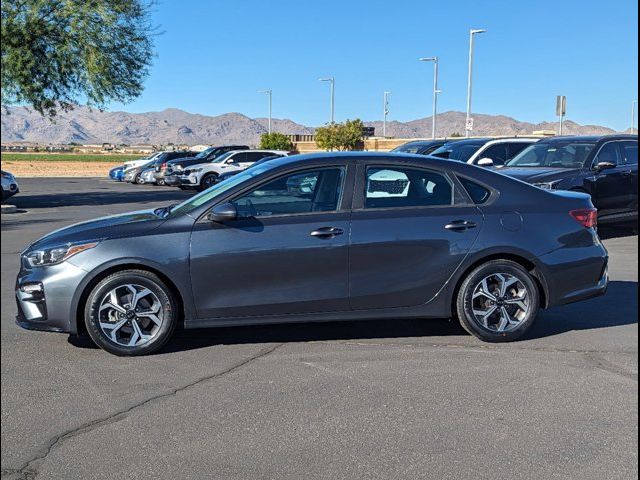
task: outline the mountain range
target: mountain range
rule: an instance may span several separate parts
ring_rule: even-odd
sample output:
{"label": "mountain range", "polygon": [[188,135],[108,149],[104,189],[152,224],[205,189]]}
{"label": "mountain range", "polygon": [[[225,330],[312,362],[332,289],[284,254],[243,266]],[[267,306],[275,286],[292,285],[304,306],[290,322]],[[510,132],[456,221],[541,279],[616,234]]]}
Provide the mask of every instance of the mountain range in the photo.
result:
{"label": "mountain range", "polygon": [[[25,107],[2,107],[1,118],[1,142],[31,142],[45,144],[67,144],[72,142],[82,144],[104,143],[127,144],[149,144],[158,145],[170,143],[191,145],[202,144],[223,144],[244,143],[257,146],[261,134],[266,133],[268,121],[264,118],[251,118],[239,113],[230,113],[214,116],[189,113],[179,109],[171,108],[159,112],[135,113],[101,111],[81,105],[68,112],[62,112],[52,121]],[[531,134],[535,130],[557,130],[557,122],[546,122],[535,124],[500,115],[474,114],[474,136]],[[431,117],[405,122],[387,121],[387,136],[399,138],[429,138],[431,134]],[[437,136],[450,136],[455,133],[464,133],[465,112],[448,111],[437,115]],[[313,134],[314,128],[299,124],[289,119],[272,119],[272,130],[288,134]],[[568,134],[601,134],[616,133],[613,129],[596,125],[581,125],[566,119],[563,131]],[[364,124],[375,127],[376,135],[382,135],[382,121],[371,121]]]}

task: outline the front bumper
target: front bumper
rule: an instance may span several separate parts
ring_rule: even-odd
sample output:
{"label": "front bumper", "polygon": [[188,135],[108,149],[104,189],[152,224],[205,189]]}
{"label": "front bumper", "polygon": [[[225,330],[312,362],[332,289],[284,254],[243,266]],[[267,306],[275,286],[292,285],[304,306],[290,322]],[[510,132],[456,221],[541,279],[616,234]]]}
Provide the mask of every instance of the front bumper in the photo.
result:
{"label": "front bumper", "polygon": [[59,332],[77,333],[77,327],[71,311],[72,301],[76,288],[88,273],[68,262],[46,267],[26,268],[24,262],[16,280],[15,291],[17,310],[16,323],[23,328],[34,330],[39,330]]}
{"label": "front bumper", "polygon": [[165,184],[171,186],[178,186],[197,187],[197,178],[178,175],[166,175],[164,178]]}

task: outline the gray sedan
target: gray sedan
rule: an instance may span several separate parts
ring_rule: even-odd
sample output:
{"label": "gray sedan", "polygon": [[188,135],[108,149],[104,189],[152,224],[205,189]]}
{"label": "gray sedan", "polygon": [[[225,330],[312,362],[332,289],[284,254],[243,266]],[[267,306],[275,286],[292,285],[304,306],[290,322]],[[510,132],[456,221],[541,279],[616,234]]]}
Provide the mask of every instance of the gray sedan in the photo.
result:
{"label": "gray sedan", "polygon": [[179,324],[187,328],[336,320],[456,317],[470,333],[487,342],[511,341],[523,336],[534,322],[540,309],[602,295],[607,287],[607,254],[595,231],[597,215],[588,194],[546,191],[492,171],[459,162],[405,154],[343,154],[329,153],[276,159],[251,168],[217,184],[181,204],[97,219],[53,232],[28,246],[23,252],[16,287],[19,310],[17,324],[27,328],[89,335],[101,348],[118,355],[143,355],[163,347]]}

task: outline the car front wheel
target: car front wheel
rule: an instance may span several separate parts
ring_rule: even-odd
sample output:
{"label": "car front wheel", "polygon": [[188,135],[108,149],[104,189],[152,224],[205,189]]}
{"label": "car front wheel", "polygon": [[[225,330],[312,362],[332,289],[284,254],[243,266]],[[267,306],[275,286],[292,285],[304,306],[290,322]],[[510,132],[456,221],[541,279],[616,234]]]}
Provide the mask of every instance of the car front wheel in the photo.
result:
{"label": "car front wheel", "polygon": [[515,340],[523,336],[535,321],[540,307],[540,294],[535,280],[527,270],[516,262],[505,260],[493,260],[477,267],[466,277],[461,286],[457,298],[457,315],[463,327],[470,333],[480,339],[489,342],[506,342]]}
{"label": "car front wheel", "polygon": [[85,309],[85,326],[92,340],[101,348],[113,354],[121,356],[133,356],[149,354],[164,346],[174,332],[177,321],[176,301],[172,292],[155,274],[141,270],[127,270],[112,274],[99,282],[89,295]]}
{"label": "car front wheel", "polygon": [[217,183],[218,178],[218,174],[213,173],[205,175],[200,181],[199,190],[201,191],[207,189]]}

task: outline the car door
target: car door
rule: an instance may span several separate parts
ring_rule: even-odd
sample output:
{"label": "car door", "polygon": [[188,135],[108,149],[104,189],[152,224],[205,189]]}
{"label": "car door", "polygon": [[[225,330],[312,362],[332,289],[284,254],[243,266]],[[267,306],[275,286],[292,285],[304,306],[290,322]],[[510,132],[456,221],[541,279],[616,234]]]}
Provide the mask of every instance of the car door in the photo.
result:
{"label": "car door", "polygon": [[619,141],[620,156],[622,161],[623,175],[626,176],[630,185],[629,195],[626,210],[630,212],[638,212],[638,141]]}
{"label": "car door", "polygon": [[[195,224],[192,235],[190,264],[193,294],[198,316],[202,318],[284,315],[348,310],[348,252],[350,212],[345,192],[349,183],[346,166],[340,164],[333,166],[300,169],[279,175],[231,199],[238,211],[238,219],[222,224],[202,219]],[[291,178],[314,178],[312,191],[288,188]]]}
{"label": "car door", "polygon": [[456,193],[457,183],[445,173],[416,166],[400,166],[396,163],[388,164],[373,163],[360,166],[355,190],[351,229],[350,270],[350,286],[351,308],[355,310],[417,306],[432,300],[463,260],[473,245],[483,225],[483,217],[478,208],[461,199],[461,192]]}
{"label": "car door", "polygon": [[600,147],[594,158],[593,165],[594,167],[600,163],[605,162],[615,164],[614,168],[598,170],[594,171],[594,193],[593,198],[595,206],[597,207],[601,216],[614,215],[625,213],[628,209],[629,202],[632,195],[632,186],[630,180],[629,169],[624,166],[620,156],[619,147],[620,142],[616,141],[608,141]]}

